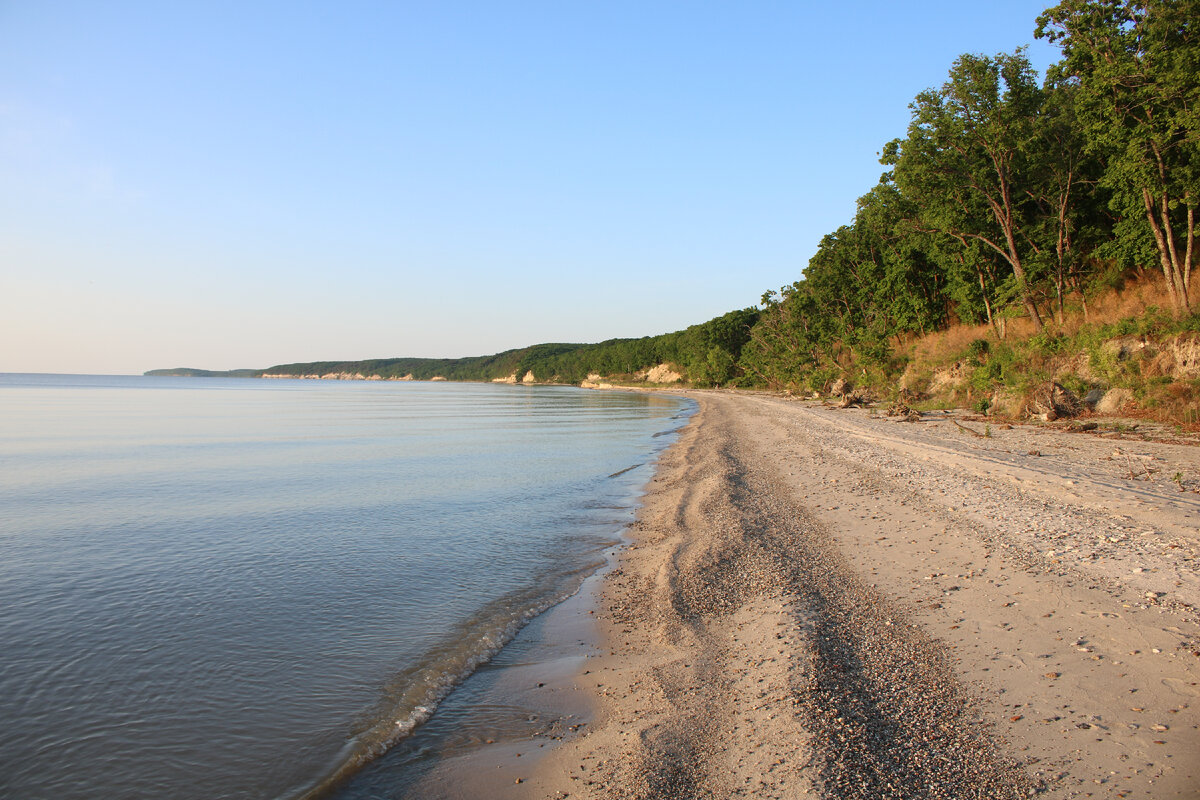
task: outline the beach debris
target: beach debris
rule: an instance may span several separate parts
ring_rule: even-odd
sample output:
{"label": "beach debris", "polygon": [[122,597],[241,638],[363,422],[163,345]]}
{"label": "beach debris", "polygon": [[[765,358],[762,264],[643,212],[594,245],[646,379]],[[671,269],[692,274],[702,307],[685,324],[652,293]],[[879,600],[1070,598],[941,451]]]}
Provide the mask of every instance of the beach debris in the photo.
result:
{"label": "beach debris", "polygon": [[866,406],[870,401],[870,395],[860,392],[849,392],[844,394],[841,402],[839,405],[840,408],[848,408],[856,406]]}
{"label": "beach debris", "polygon": [[919,412],[913,409],[901,400],[899,400],[889,406],[886,412],[886,416],[891,417],[900,417],[902,422],[918,422],[922,419]]}
{"label": "beach debris", "polygon": [[1078,397],[1068,389],[1057,382],[1051,381],[1036,390],[1031,401],[1031,416],[1036,417],[1044,421],[1052,422],[1060,418],[1078,416],[1082,409],[1082,405]]}
{"label": "beach debris", "polygon": [[958,428],[978,438],[987,438],[985,434],[960,423],[956,420],[951,420]]}

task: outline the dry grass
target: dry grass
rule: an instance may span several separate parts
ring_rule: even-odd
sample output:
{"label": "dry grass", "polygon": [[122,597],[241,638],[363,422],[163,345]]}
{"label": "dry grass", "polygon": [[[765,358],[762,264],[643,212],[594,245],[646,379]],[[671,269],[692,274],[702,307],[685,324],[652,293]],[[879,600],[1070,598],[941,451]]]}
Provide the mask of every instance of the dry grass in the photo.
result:
{"label": "dry grass", "polygon": [[[913,342],[913,354],[916,359],[934,365],[942,365],[960,357],[967,349],[971,342],[981,339],[996,340],[996,335],[988,324],[976,325],[954,324],[943,331],[935,332]],[[1005,328],[1006,337],[1017,339],[1026,338],[1037,332],[1032,320],[1025,318],[1007,320]]]}
{"label": "dry grass", "polygon": [[1073,333],[1085,323],[1108,324],[1143,314],[1152,307],[1168,310],[1172,308],[1171,299],[1161,274],[1147,273],[1143,277],[1130,279],[1119,289],[1108,290],[1092,300],[1089,304],[1087,320],[1083,319],[1082,311],[1078,310],[1064,320],[1064,332]]}
{"label": "dry grass", "polygon": [[942,364],[956,357],[965,351],[972,341],[992,338],[992,332],[989,326],[985,325],[970,326],[961,324],[955,324],[942,331],[929,334],[915,341],[913,345],[913,355],[915,360],[930,364]]}
{"label": "dry grass", "polygon": [[1195,399],[1190,402],[1183,402],[1178,404],[1160,405],[1153,408],[1146,408],[1135,406],[1121,410],[1120,416],[1128,418],[1173,425],[1177,426],[1181,432],[1194,433],[1200,433],[1200,414],[1197,410]]}
{"label": "dry grass", "polygon": [[[1168,310],[1172,307],[1170,297],[1161,274],[1148,271],[1141,276],[1131,275],[1120,288],[1107,290],[1089,301],[1086,317],[1081,300],[1077,295],[1068,299],[1066,310],[1061,324],[1054,321],[1049,309],[1045,309],[1047,330],[1073,335],[1085,325],[1095,324],[1103,325],[1142,315],[1152,308]],[[915,360],[934,366],[944,365],[960,357],[972,342],[979,339],[996,340],[995,334],[990,326],[955,324],[944,330],[915,339],[908,343]],[[1032,320],[1023,317],[1006,321],[1006,338],[1020,340],[1034,335],[1036,330]],[[1200,303],[1200,273],[1193,277],[1190,295],[1196,303]]]}

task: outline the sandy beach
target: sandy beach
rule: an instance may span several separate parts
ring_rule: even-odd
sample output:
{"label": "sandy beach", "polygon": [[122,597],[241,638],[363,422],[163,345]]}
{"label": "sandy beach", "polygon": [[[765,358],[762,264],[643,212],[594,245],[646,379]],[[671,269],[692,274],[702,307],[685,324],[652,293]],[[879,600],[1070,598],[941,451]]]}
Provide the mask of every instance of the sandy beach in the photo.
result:
{"label": "sandy beach", "polygon": [[1103,425],[1090,432],[972,420],[958,413],[926,412],[920,422],[768,395],[698,392],[700,411],[660,463],[630,538],[590,602],[575,603],[576,627],[593,621],[593,648],[571,673],[523,688],[546,703],[585,699],[591,714],[555,720],[529,742],[504,742],[443,764],[420,790],[424,797],[561,798],[836,798],[1200,798],[1200,575],[1200,449],[1167,429]]}

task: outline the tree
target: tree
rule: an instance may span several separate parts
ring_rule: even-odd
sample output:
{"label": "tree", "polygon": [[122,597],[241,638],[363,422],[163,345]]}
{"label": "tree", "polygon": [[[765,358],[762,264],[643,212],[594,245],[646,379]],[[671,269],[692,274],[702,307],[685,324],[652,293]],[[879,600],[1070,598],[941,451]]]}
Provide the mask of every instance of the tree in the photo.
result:
{"label": "tree", "polygon": [[[1090,145],[1107,160],[1103,181],[1113,192],[1111,207],[1121,218],[1143,217],[1177,314],[1190,310],[1189,285],[1194,256],[1195,212],[1200,192],[1200,18],[1200,0],[1064,0],[1038,17],[1037,35],[1063,46],[1064,60],[1057,67],[1064,76],[1078,81],[1077,109]],[[1118,234],[1126,237],[1139,235],[1131,226],[1118,226]],[[1137,242],[1125,242],[1126,249],[1137,250]]]}
{"label": "tree", "polygon": [[957,58],[942,89],[922,91],[911,105],[912,117],[907,138],[890,143],[884,152],[883,163],[893,165],[896,184],[918,208],[922,229],[947,234],[965,246],[977,241],[997,253],[1013,272],[1019,297],[1038,330],[1043,326],[1025,261],[1030,252],[1023,209],[1032,179],[1027,161],[1028,148],[1035,135],[1035,123],[1043,98],[1033,70],[1022,50],[1010,55],[982,56],[966,54]]}
{"label": "tree", "polygon": [[1096,186],[1102,170],[1098,159],[1089,149],[1074,108],[1079,86],[1052,69],[1042,92],[1043,102],[1038,114],[1028,155],[1032,178],[1027,190],[1034,206],[1029,225],[1029,239],[1042,271],[1051,281],[1054,289],[1056,319],[1062,323],[1066,294],[1073,289],[1078,290],[1086,308],[1086,255],[1099,245],[1107,222],[1095,200]]}
{"label": "tree", "polygon": [[945,275],[931,255],[928,235],[912,229],[909,222],[917,213],[911,202],[902,195],[890,177],[886,175],[877,186],[858,200],[854,226],[865,241],[870,258],[879,262],[882,272],[879,284],[872,287],[867,301],[878,308],[873,315],[876,335],[884,338],[909,333],[926,333],[944,323],[946,316]]}
{"label": "tree", "polygon": [[813,300],[811,292],[803,281],[798,281],[782,288],[779,292],[769,291],[763,295],[761,303],[763,307],[756,323],[750,331],[750,339],[743,348],[739,365],[762,383],[775,388],[800,385],[808,374],[821,363],[822,357],[813,328],[814,319],[824,316]]}

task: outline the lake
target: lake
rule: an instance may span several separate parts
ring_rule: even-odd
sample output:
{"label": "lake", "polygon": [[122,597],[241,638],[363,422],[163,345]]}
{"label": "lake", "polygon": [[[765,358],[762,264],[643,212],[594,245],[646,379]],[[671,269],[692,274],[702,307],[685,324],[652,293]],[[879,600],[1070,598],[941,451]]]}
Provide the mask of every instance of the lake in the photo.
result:
{"label": "lake", "polygon": [[629,524],[656,457],[694,410],[691,401],[657,394],[484,384],[34,375],[0,375],[0,749],[0,796],[27,798],[292,798],[366,763],[412,734],[462,680],[499,651],[530,619],[574,592]]}

